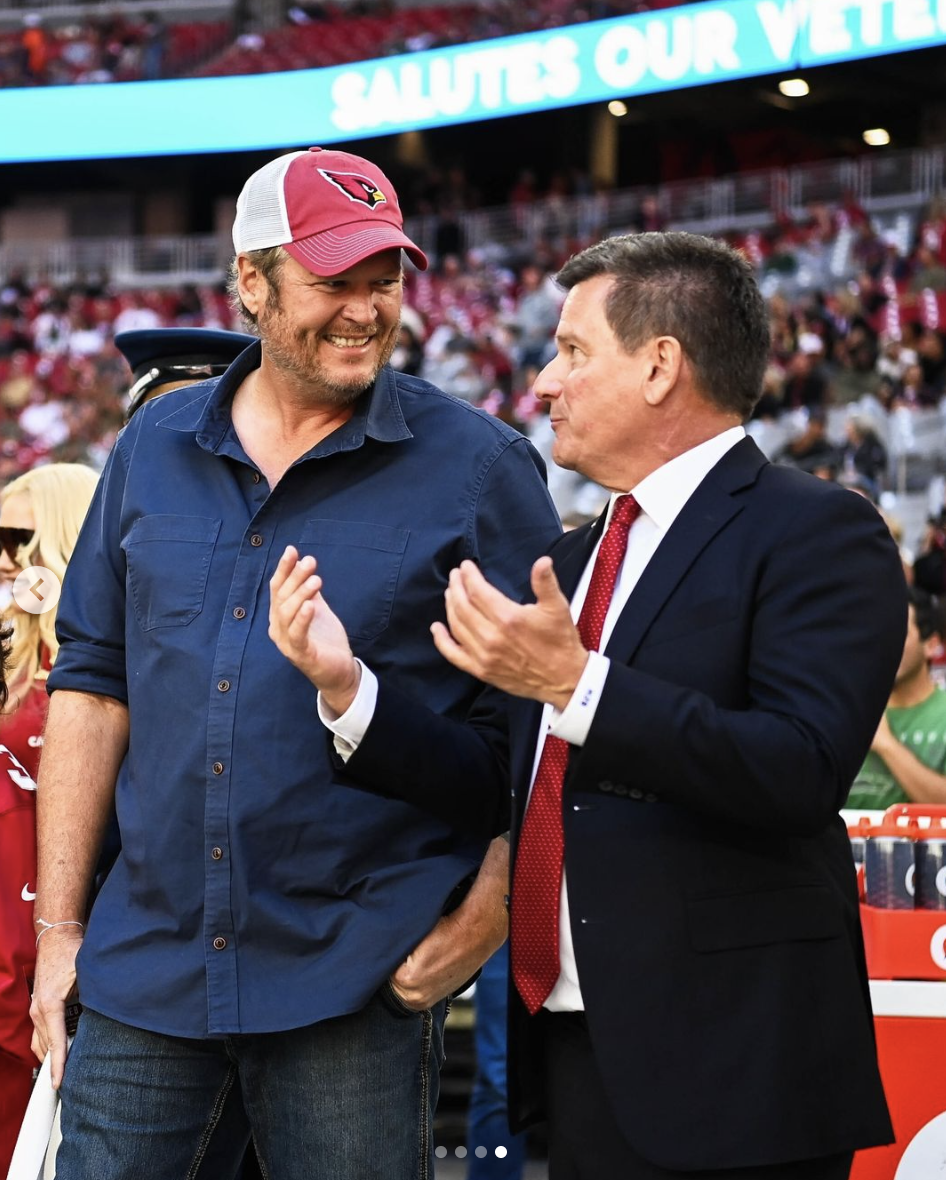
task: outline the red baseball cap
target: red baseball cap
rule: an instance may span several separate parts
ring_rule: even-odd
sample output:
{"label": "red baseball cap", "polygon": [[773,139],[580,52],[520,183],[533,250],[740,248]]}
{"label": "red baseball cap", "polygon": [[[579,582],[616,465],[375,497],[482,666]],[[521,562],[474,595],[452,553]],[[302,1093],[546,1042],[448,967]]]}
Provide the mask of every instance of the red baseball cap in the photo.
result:
{"label": "red baseball cap", "polygon": [[403,218],[393,186],[379,168],[361,156],[317,147],[284,155],[263,166],[248,179],[238,199],[232,239],[236,253],[281,246],[313,275],[334,276],[372,255],[391,248],[403,248],[418,269],[427,269],[428,261],[424,253],[403,232]]}

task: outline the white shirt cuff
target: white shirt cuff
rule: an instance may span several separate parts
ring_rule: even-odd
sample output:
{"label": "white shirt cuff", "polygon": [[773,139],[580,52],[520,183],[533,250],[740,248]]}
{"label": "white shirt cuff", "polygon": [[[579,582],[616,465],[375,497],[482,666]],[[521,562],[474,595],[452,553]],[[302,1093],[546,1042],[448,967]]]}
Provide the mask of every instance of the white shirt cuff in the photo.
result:
{"label": "white shirt cuff", "polygon": [[584,671],[569,702],[563,711],[552,710],[549,733],[575,746],[584,746],[599,703],[610,666],[610,659],[593,650],[589,655]]}
{"label": "white shirt cuff", "polygon": [[344,714],[337,715],[323,701],[322,694],[318,694],[317,707],[320,720],[334,735],[335,750],[345,763],[354,754],[362,740],[373,718],[377,702],[378,690],[377,676],[359,659],[361,677],[359,687],[351,704]]}

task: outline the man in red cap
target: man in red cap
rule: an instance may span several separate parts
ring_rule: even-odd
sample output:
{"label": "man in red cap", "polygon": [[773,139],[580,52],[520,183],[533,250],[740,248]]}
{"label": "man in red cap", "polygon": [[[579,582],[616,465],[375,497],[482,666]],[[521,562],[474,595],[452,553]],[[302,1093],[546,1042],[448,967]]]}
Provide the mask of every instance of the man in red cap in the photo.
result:
{"label": "man in red cap", "polygon": [[[402,251],[420,268],[427,258],[405,234],[394,188],[373,163],[347,153],[316,149],[284,155],[250,177],[237,204],[231,286],[235,301],[259,338],[223,374],[141,405],[118,440],[73,557],[59,610],[60,640],[43,761],[36,916],[42,928],[33,1008],[36,1054],[53,1053],[53,1084],[62,1084],[63,1144],[56,1163],[59,1180],[159,1180],[196,1174],[222,1112],[241,1100],[246,1118],[230,1137],[236,1161],[251,1134],[265,1174],[275,1180],[414,1180],[432,1173],[431,1115],[436,1102],[446,1000],[505,938],[506,845],[458,835],[420,809],[351,788],[318,719],[315,687],[284,659],[268,635],[268,583],[287,544],[316,559],[340,590],[339,611],[361,656],[437,711],[464,717],[477,692],[473,678],[443,665],[429,639],[452,565],[468,557],[511,594],[523,591],[522,572],[559,531],[537,457],[525,439],[496,420],[387,365],[397,339],[402,293]],[[87,897],[103,826],[115,806],[122,850],[87,916]],[[84,1012],[67,1064],[62,1006],[77,982]]]}

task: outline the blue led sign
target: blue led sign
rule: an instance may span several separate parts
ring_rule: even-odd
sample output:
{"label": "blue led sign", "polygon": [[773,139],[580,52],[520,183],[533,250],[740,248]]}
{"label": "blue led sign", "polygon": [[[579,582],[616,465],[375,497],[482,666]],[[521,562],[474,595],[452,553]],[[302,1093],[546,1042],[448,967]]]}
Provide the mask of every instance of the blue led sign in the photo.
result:
{"label": "blue led sign", "polygon": [[946,0],[720,0],[466,45],[322,69],[253,76],[6,90],[0,91],[0,162],[249,150],[323,144],[638,95],[946,44]]}

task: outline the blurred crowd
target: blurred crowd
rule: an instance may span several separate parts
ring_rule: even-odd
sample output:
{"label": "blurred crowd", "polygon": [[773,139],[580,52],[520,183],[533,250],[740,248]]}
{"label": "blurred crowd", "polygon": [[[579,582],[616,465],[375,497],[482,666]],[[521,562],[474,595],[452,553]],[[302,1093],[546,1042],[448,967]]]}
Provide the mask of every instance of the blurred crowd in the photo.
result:
{"label": "blurred crowd", "polygon": [[[305,0],[288,7],[285,27],[264,31],[255,27],[244,4],[235,3],[230,20],[222,22],[165,21],[158,10],[145,14],[124,11],[120,3],[114,5],[107,16],[85,21],[53,22],[37,11],[24,13],[21,29],[0,34],[0,88],[145,80],[184,76],[213,62],[213,73],[240,73],[331,64],[321,52],[312,60],[286,60],[268,53],[303,25],[335,26],[342,35],[339,45],[345,47],[345,24],[368,16],[380,20],[369,57],[423,50],[673,6],[683,0],[586,0],[576,6],[571,0],[543,0],[532,6],[517,5],[511,0],[485,0],[475,5],[449,6],[444,20],[433,27],[412,28],[412,23],[396,19],[412,7],[387,0]],[[355,60],[341,48],[337,60]]]}
{"label": "blurred crowd", "polygon": [[[890,466],[882,435],[861,414],[851,413],[845,441],[826,437],[826,413],[869,404],[875,417],[937,408],[946,394],[946,202],[935,202],[918,222],[913,242],[903,251],[876,230],[870,218],[851,200],[773,224],[771,230],[731,238],[757,265],[763,283],[792,272],[806,252],[830,249],[842,230],[854,235],[855,277],[831,287],[771,296],[772,352],[756,426],[780,423],[779,458],[832,478],[858,476],[875,497],[890,484]],[[112,342],[119,331],[166,326],[237,327],[221,281],[219,286],[117,290],[105,275],[61,285],[11,274],[0,291],[0,482],[50,460],[101,464],[122,424],[129,369]],[[530,393],[535,374],[554,352],[553,335],[562,298],[553,276],[570,251],[585,243],[551,235],[526,250],[466,249],[446,232],[431,271],[409,273],[401,339],[393,363],[533,434],[541,449],[546,428],[542,407]],[[643,208],[634,229],[661,228],[655,208]],[[440,183],[462,184],[462,178],[445,178]]]}
{"label": "blurred crowd", "polygon": [[100,20],[50,27],[39,12],[26,13],[19,32],[0,35],[0,86],[11,87],[158,79],[165,76],[169,39],[168,27],[157,12],[137,17],[121,15],[120,5],[116,12]]}
{"label": "blurred crowd", "polygon": [[[854,278],[786,295],[790,283],[770,295],[771,353],[764,395],[750,429],[769,457],[857,487],[877,501],[896,481],[886,421],[933,420],[937,449],[946,454],[946,423],[937,416],[946,403],[946,202],[934,202],[918,221],[912,243],[902,250],[852,201],[809,209],[803,217],[777,219],[768,231],[729,236],[754,261],[764,287],[790,277],[812,253],[832,251],[841,232],[849,235]],[[237,328],[223,286],[120,290],[105,275],[63,284],[12,274],[0,289],[0,484],[40,464],[64,461],[101,467],[123,422],[130,369],[112,342],[117,333],[136,328],[189,327]],[[553,440],[542,406],[531,393],[532,382],[554,350],[553,336],[563,295],[553,277],[567,256],[587,242],[551,232],[529,247],[466,249],[447,216],[431,271],[409,271],[400,342],[392,363],[528,432],[547,458]],[[581,520],[598,511],[602,491],[550,466],[550,489],[565,519]],[[461,173],[437,173],[424,183],[447,185],[462,205],[472,200]],[[656,202],[644,202],[629,230],[662,229]],[[516,183],[524,191],[534,183],[526,172]]]}

